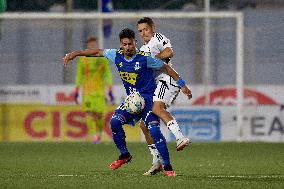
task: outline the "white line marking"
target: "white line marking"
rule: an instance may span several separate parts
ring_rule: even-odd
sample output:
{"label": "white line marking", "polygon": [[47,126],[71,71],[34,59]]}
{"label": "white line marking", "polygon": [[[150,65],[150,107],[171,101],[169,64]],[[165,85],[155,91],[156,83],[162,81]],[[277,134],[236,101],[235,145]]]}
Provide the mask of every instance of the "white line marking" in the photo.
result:
{"label": "white line marking", "polygon": [[[218,179],[227,178],[236,178],[253,179],[284,179],[284,175],[207,175],[203,176],[196,176],[199,177],[205,177],[214,179],[214,178]],[[50,176],[67,177],[83,177],[87,175],[68,174],[61,174],[59,175],[52,175]],[[135,174],[129,174],[125,173],[124,175],[129,175],[138,176]]]}
{"label": "white line marking", "polygon": [[71,175],[56,175],[59,177],[77,177],[86,176],[84,175],[75,175],[69,174]]}
{"label": "white line marking", "polygon": [[258,179],[267,178],[284,178],[284,175],[210,175],[206,177],[211,178],[254,178]]}

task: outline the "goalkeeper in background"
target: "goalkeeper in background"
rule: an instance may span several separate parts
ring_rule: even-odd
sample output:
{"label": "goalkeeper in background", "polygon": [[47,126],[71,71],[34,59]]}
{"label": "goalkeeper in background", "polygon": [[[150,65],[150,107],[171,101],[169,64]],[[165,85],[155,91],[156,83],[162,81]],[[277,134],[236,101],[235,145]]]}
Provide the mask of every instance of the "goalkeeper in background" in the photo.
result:
{"label": "goalkeeper in background", "polygon": [[[89,134],[93,136],[93,143],[96,144],[100,143],[103,130],[104,122],[104,115],[107,106],[106,101],[106,97],[105,92],[108,91],[109,101],[113,104],[114,100],[112,93],[112,75],[110,69],[109,64],[107,59],[103,57],[87,57],[83,56],[79,58],[77,66],[76,83],[75,82],[76,87],[74,91],[74,96],[76,104],[78,104],[79,91],[82,85],[82,90],[83,108],[86,113],[87,111],[87,123]],[[98,49],[97,41],[96,37],[90,36],[86,41],[86,49]]]}

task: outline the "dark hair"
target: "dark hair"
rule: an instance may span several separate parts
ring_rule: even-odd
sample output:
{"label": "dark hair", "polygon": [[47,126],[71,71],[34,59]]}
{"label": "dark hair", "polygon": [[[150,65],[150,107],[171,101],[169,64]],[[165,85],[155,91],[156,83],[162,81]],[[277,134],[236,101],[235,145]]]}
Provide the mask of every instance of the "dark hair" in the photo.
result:
{"label": "dark hair", "polygon": [[93,42],[97,42],[97,38],[93,36],[91,36],[87,38],[86,43]]}
{"label": "dark hair", "polygon": [[135,39],[135,32],[132,30],[128,28],[126,28],[120,31],[122,32],[119,33],[119,37],[121,41],[123,38]]}
{"label": "dark hair", "polygon": [[145,17],[141,18],[139,21],[138,19],[137,25],[140,24],[145,23],[152,27],[154,26],[154,23],[152,19],[148,17]]}

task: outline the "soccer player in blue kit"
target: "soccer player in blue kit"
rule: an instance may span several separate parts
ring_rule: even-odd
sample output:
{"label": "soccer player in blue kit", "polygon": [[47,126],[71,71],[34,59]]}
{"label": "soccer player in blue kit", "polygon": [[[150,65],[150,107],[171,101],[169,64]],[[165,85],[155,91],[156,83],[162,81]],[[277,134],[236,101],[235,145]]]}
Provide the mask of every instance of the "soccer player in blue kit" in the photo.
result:
{"label": "soccer player in blue kit", "polygon": [[78,56],[104,56],[113,62],[114,62],[125,87],[127,95],[137,91],[145,100],[145,106],[143,110],[140,114],[136,115],[128,113],[124,108],[123,102],[115,111],[110,122],[114,142],[116,146],[120,151],[120,155],[118,159],[109,165],[110,169],[114,170],[120,167],[124,164],[130,161],[132,157],[127,148],[125,139],[126,137],[122,125],[132,122],[133,119],[139,120],[141,118],[149,130],[159,152],[162,157],[164,168],[164,174],[167,176],[176,176],[176,173],[171,166],[169,154],[165,138],[164,137],[160,130],[159,123],[159,119],[152,111],[153,97],[156,86],[154,75],[154,70],[164,69],[168,75],[174,78],[174,79],[181,88],[182,92],[190,98],[191,96],[191,92],[185,84],[185,81],[181,79],[179,75],[168,65],[159,59],[153,58],[146,53],[143,52],[136,49],[136,45],[135,34],[133,30],[126,28],[121,31],[119,35],[120,41],[120,49],[87,49],[79,51],[75,51],[68,54],[64,57],[64,65],[67,65],[69,61]]}

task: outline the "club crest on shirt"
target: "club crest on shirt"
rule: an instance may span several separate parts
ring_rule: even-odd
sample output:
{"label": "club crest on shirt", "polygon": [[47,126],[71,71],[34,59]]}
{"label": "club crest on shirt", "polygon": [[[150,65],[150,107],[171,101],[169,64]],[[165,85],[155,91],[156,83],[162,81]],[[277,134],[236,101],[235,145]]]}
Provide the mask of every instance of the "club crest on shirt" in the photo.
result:
{"label": "club crest on shirt", "polygon": [[134,67],[135,70],[137,70],[141,68],[139,62],[136,62],[135,66]]}

